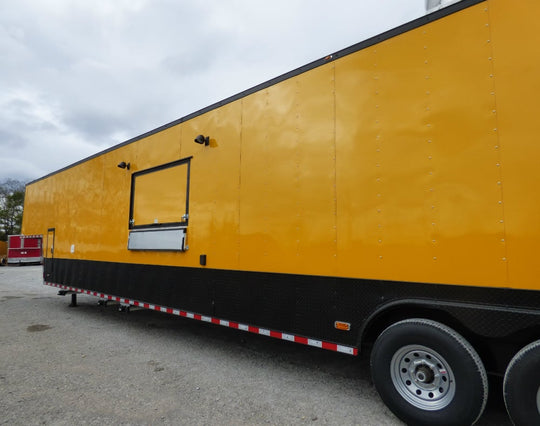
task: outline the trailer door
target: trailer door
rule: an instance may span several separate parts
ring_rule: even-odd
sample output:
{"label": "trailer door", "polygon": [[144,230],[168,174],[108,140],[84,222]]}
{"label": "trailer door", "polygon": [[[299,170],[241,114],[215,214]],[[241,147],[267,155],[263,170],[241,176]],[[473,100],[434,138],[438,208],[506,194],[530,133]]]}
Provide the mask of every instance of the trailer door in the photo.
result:
{"label": "trailer door", "polygon": [[50,228],[47,230],[47,234],[45,243],[44,260],[43,259],[44,265],[44,277],[45,281],[53,275],[53,268],[54,263],[53,261],[54,255],[55,233],[55,228]]}

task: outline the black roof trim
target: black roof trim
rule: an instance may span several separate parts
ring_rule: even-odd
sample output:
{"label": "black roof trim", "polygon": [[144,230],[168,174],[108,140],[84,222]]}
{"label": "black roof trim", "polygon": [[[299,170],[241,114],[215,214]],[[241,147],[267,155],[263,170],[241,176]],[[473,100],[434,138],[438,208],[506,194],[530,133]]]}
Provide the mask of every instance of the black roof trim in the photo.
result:
{"label": "black roof trim", "polygon": [[242,98],[313,69],[343,57],[372,46],[457,12],[477,4],[487,1],[488,0],[462,0],[460,1],[392,29],[326,56],[255,86],[180,118],[106,149],[44,176],[28,183],[29,185],[76,166],[97,157],[172,127]]}

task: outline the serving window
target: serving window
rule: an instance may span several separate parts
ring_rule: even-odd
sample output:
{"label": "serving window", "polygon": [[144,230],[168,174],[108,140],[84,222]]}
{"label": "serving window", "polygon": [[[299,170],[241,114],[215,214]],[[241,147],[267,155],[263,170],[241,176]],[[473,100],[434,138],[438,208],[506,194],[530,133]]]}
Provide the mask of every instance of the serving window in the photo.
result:
{"label": "serving window", "polygon": [[128,248],[134,250],[184,250],[184,244],[175,244],[174,239],[179,235],[183,241],[189,217],[189,190],[190,158],[188,158],[134,173],[133,172],[131,186],[131,198],[129,227],[131,231]]}

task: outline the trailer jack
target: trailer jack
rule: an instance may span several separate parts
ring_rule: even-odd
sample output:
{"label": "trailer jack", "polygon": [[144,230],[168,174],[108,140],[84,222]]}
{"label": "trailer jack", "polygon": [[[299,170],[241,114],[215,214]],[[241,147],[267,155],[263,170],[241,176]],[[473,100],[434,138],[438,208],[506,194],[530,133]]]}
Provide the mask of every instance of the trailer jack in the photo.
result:
{"label": "trailer jack", "polygon": [[57,295],[64,296],[68,294],[71,294],[71,301],[70,305],[67,306],[72,307],[77,307],[77,293],[72,291],[64,290],[59,290]]}

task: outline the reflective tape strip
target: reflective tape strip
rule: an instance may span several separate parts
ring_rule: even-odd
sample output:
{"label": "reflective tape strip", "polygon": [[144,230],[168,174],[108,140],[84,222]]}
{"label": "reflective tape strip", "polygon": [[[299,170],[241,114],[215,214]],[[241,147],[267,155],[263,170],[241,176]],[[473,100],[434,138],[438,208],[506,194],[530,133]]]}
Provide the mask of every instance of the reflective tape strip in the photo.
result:
{"label": "reflective tape strip", "polygon": [[96,296],[105,299],[118,301],[127,304],[178,316],[210,323],[266,336],[319,348],[356,356],[359,353],[357,348],[309,338],[258,327],[203,315],[180,310],[168,307],[154,305],[144,302],[105,294],[49,282],[44,282],[45,285],[59,288],[64,290]]}

